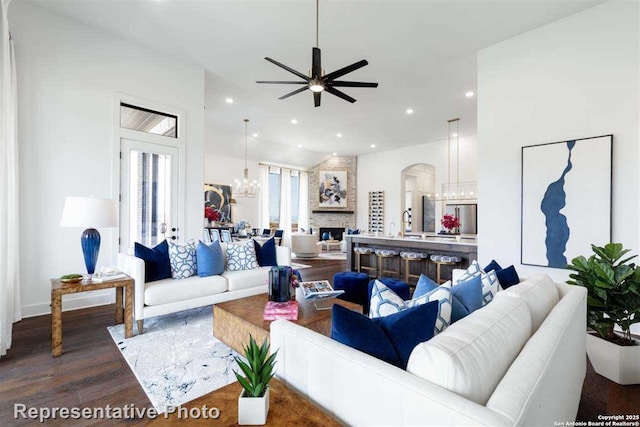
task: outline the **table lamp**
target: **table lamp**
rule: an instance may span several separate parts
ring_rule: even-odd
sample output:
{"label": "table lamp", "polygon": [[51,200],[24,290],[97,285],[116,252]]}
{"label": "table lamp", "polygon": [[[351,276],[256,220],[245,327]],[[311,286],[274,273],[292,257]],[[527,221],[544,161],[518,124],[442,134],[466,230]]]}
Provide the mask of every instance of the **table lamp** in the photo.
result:
{"label": "table lamp", "polygon": [[100,245],[101,236],[96,227],[117,227],[117,216],[115,200],[89,197],[67,197],[65,201],[60,227],[86,227],[81,236],[81,243],[84,259],[88,274],[91,277],[95,271]]}

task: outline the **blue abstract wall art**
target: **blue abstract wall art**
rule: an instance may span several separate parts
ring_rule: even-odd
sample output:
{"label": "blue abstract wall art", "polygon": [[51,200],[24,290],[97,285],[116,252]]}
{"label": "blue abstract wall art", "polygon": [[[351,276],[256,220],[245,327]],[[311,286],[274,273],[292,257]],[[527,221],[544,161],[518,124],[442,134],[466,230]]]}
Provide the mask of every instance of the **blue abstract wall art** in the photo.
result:
{"label": "blue abstract wall art", "polygon": [[591,243],[603,245],[611,241],[611,173],[612,135],[522,147],[522,192],[521,263],[555,268],[565,268],[573,257],[590,252]]}

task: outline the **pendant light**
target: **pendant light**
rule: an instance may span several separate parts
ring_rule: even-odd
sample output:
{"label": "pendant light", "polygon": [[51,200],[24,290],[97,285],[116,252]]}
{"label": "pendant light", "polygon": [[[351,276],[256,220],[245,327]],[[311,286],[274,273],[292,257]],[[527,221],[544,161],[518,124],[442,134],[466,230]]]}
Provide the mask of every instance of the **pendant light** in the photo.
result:
{"label": "pendant light", "polygon": [[256,179],[250,182],[248,176],[247,156],[248,138],[248,125],[249,119],[244,119],[245,127],[245,153],[244,158],[245,162],[242,180],[235,179],[236,187],[236,191],[234,191],[233,196],[235,198],[253,198],[257,196],[259,192],[259,185]]}
{"label": "pendant light", "polygon": [[[427,197],[432,200],[439,201],[455,201],[477,199],[477,181],[459,182],[460,161],[459,154],[459,118],[448,120],[448,131],[447,146],[448,152],[447,175],[447,182],[442,184],[442,193],[428,194]],[[452,143],[455,143],[456,152],[455,155],[455,182],[452,178],[451,169],[451,149]]]}

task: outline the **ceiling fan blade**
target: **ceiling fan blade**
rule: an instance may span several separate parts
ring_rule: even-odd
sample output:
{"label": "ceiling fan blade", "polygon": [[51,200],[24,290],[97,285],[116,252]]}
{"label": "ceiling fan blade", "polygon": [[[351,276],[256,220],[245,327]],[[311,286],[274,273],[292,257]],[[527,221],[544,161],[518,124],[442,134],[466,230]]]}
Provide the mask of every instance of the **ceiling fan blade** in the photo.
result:
{"label": "ceiling fan blade", "polygon": [[277,99],[283,100],[291,96],[302,92],[308,89],[308,87],[303,87],[296,90],[282,96]]}
{"label": "ceiling fan blade", "polygon": [[365,87],[374,88],[378,87],[378,83],[366,82],[359,82],[343,81],[339,81],[335,80],[329,83],[329,84],[334,87]]}
{"label": "ceiling fan blade", "polygon": [[313,92],[314,102],[315,107],[319,107],[320,106],[321,98],[321,92]]}
{"label": "ceiling fan blade", "polygon": [[309,83],[305,81],[256,81],[256,83],[265,84],[303,84],[307,85]]}
{"label": "ceiling fan blade", "polygon": [[265,57],[265,61],[266,60],[282,68],[299,77],[305,80],[306,81],[310,80],[310,78],[302,73],[299,72],[269,57]]}
{"label": "ceiling fan blade", "polygon": [[340,91],[332,87],[327,87],[324,89],[328,92],[349,102],[352,103],[356,102],[356,99],[353,98],[343,92]]}
{"label": "ceiling fan blade", "polygon": [[322,73],[321,62],[321,50],[318,48],[314,47],[312,53],[312,73],[311,73],[313,78],[320,78]]}
{"label": "ceiling fan blade", "polygon": [[369,64],[365,59],[340,69],[332,72],[322,77],[324,81],[328,81],[337,78],[354,71]]}

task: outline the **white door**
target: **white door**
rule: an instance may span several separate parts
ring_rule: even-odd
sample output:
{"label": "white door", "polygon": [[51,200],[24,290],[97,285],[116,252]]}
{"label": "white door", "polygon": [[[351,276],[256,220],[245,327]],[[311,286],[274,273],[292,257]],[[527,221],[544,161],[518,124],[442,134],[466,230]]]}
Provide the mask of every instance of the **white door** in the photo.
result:
{"label": "white door", "polygon": [[129,252],[135,241],[151,248],[165,239],[179,240],[180,236],[178,217],[179,151],[176,147],[121,138],[121,165],[120,252]]}

